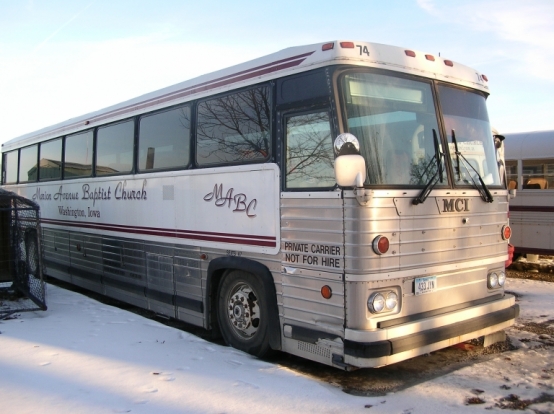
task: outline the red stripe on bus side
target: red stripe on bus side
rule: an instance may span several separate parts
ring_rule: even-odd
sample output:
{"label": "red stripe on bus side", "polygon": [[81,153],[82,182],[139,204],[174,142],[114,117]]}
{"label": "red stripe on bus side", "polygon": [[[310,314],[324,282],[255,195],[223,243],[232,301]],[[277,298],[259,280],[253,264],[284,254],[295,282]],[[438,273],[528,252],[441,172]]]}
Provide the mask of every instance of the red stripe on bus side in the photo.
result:
{"label": "red stripe on bus side", "polygon": [[269,236],[263,236],[221,233],[181,230],[175,229],[175,230],[159,228],[139,227],[105,224],[74,222],[59,220],[42,219],[41,221],[45,224],[60,226],[76,227],[80,228],[110,231],[137,234],[176,238],[181,239],[200,240],[204,241],[219,242],[267,247],[276,247],[276,238]]}

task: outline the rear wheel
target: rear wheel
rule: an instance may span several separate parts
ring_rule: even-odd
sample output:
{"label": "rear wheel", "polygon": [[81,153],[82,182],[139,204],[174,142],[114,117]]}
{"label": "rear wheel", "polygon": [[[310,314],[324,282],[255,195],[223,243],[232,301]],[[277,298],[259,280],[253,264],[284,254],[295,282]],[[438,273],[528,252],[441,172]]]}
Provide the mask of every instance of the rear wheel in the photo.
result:
{"label": "rear wheel", "polygon": [[218,320],[222,335],[227,344],[235,348],[259,357],[266,355],[270,351],[269,340],[269,331],[268,327],[269,317],[267,295],[266,290],[260,280],[250,273],[239,271],[232,271],[222,281],[218,290],[217,312]]}

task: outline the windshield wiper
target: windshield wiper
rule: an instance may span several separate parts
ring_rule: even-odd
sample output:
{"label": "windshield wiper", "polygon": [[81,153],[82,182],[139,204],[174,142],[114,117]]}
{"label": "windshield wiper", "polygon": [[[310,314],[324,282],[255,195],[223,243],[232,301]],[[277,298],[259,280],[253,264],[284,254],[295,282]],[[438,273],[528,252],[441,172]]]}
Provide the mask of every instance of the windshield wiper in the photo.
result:
{"label": "windshield wiper", "polygon": [[434,157],[430,160],[425,169],[421,177],[425,176],[430,167],[433,165],[433,161],[436,161],[437,165],[435,172],[431,178],[418,196],[412,202],[413,205],[417,205],[423,203],[427,198],[434,187],[438,181],[443,182],[443,173],[442,164],[441,160],[444,155],[440,150],[438,138],[435,129],[433,129],[433,140],[435,149],[435,153]]}
{"label": "windshield wiper", "polygon": [[[455,130],[452,130],[452,141],[454,145],[455,150],[455,154],[457,158],[457,171],[458,177],[461,181],[460,160],[461,157],[463,164],[470,178],[473,185],[478,191],[481,197],[485,202],[492,203],[494,199],[480,174],[458,149],[457,141],[455,134]],[[475,181],[474,177],[469,170],[468,165],[472,169],[479,181],[480,185]]]}

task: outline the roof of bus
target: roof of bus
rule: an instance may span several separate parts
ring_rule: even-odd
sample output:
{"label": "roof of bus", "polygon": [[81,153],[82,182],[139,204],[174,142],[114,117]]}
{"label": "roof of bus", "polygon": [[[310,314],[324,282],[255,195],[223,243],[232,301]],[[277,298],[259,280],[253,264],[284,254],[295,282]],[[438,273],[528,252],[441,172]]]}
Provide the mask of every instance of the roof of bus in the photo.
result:
{"label": "roof of bus", "polygon": [[288,48],[272,54],[192,79],[82,116],[77,117],[13,139],[2,145],[2,150],[6,151],[41,141],[65,135],[183,102],[289,75],[325,66],[344,64],[387,69],[445,81],[477,89],[488,93],[488,80],[485,76],[466,66],[445,59],[421,52],[398,47],[373,43],[345,41],[328,42]]}
{"label": "roof of bus", "polygon": [[505,160],[532,159],[537,159],[554,158],[554,130],[548,130],[544,131],[540,131],[513,133],[504,134],[505,138],[504,142],[505,150]]}

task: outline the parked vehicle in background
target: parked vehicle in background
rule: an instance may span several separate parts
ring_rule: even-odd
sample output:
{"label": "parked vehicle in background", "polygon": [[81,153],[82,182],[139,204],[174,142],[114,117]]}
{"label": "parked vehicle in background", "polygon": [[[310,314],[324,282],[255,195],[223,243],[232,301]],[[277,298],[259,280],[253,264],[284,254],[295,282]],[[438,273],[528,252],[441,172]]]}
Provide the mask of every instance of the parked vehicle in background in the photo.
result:
{"label": "parked vehicle in background", "polygon": [[517,190],[517,196],[510,201],[510,222],[513,232],[511,242],[515,247],[515,254],[527,254],[554,255],[554,130],[540,131],[505,134],[505,154],[508,188]]}

